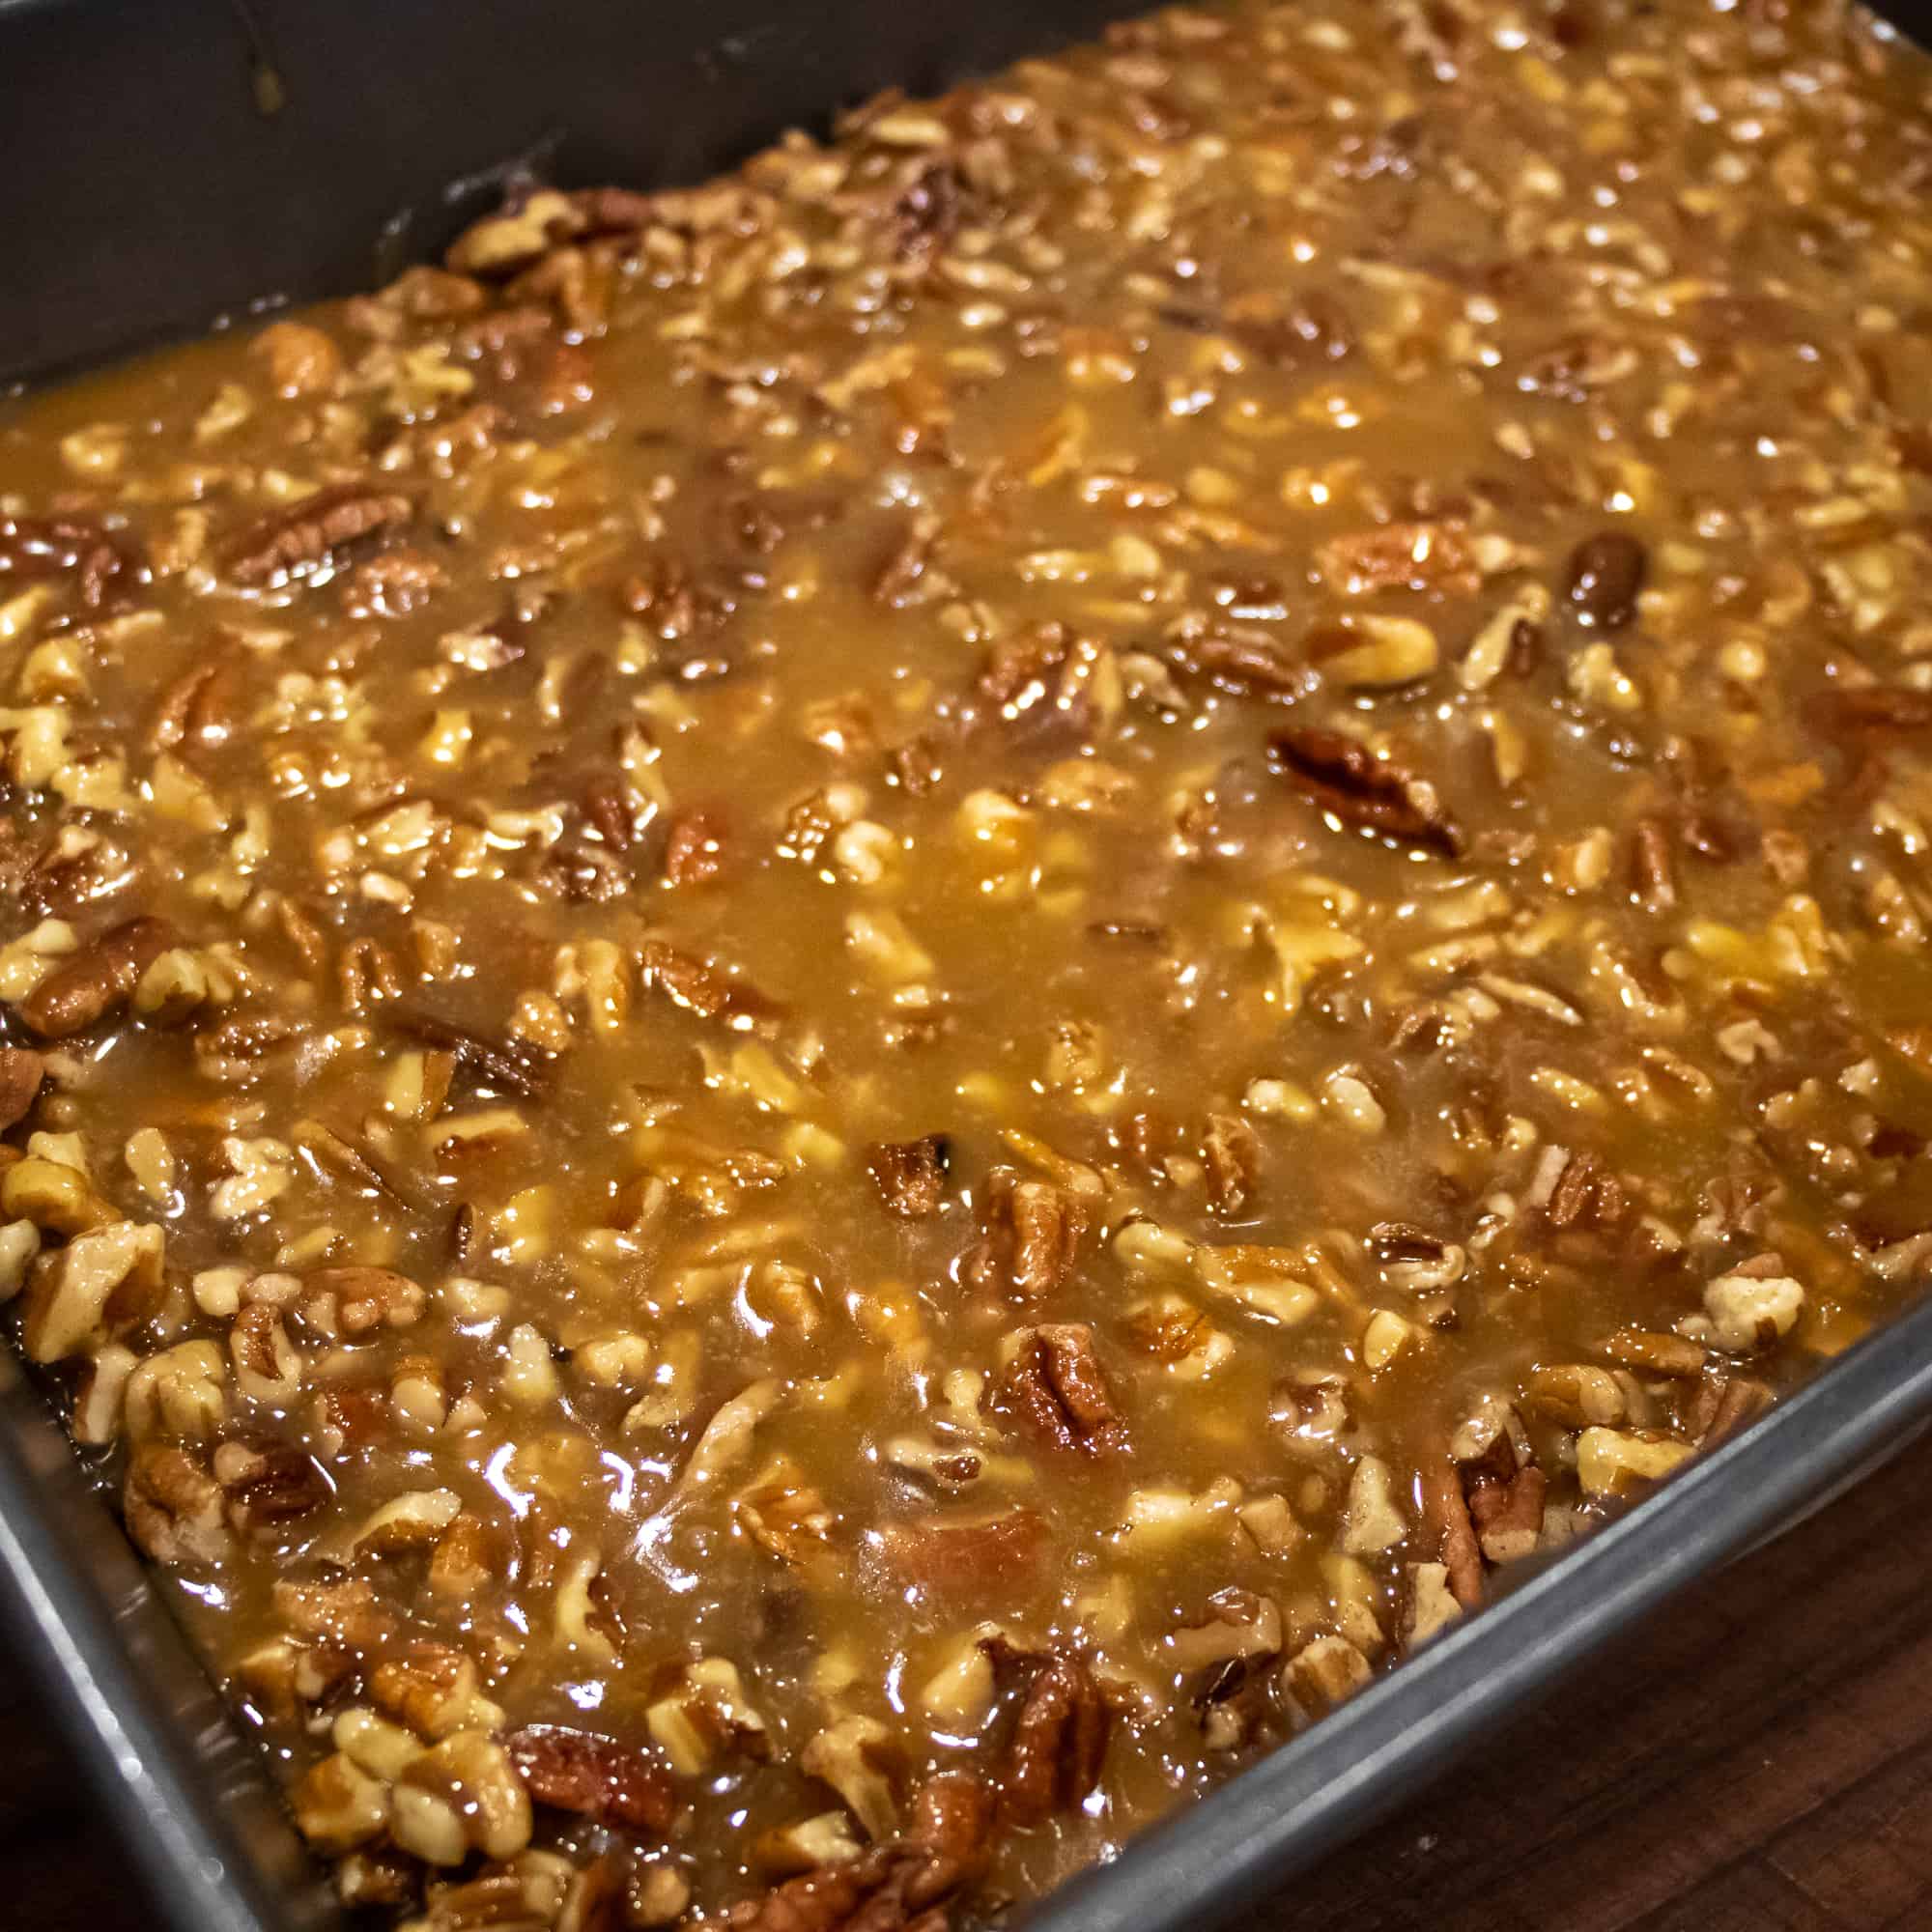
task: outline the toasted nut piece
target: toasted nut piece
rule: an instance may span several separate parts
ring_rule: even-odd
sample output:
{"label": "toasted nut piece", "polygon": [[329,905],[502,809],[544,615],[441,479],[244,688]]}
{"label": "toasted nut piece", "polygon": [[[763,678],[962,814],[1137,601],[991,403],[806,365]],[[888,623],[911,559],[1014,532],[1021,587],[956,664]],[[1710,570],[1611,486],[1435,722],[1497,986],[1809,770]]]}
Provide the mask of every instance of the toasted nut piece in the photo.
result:
{"label": "toasted nut piece", "polygon": [[227,1499],[229,1520],[238,1533],[245,1535],[270,1534],[312,1514],[331,1497],[332,1486],[320,1465],[298,1445],[278,1442],[265,1443],[230,1440],[216,1446],[211,1466]]}
{"label": "toasted nut piece", "polygon": [[151,963],[177,943],[177,932],[165,920],[139,917],[117,925],[80,948],[44,979],[17,1006],[21,1020],[42,1037],[64,1038],[80,1032],[127,1004]]}
{"label": "toasted nut piece", "polygon": [[1165,1639],[1165,1653],[1180,1670],[1189,1671],[1234,1659],[1272,1657],[1282,1648],[1282,1619],[1273,1600],[1232,1587],[1218,1592],[1208,1600],[1206,1619],[1175,1629]]}
{"label": "toasted nut piece", "polygon": [[279,1310],[270,1302],[253,1302],[240,1310],[230,1330],[229,1346],[239,1390],[246,1398],[283,1406],[292,1404],[299,1393],[305,1362],[301,1353],[288,1338]]}
{"label": "toasted nut piece", "polygon": [[1690,1445],[1667,1436],[1600,1428],[1585,1429],[1577,1439],[1577,1475],[1583,1491],[1590,1495],[1611,1497],[1631,1494],[1667,1474],[1694,1453]]}
{"label": "toasted nut piece", "polygon": [[477,1730],[458,1730],[421,1753],[400,1776],[391,1794],[395,1841],[434,1864],[460,1863],[472,1848],[493,1859],[509,1858],[528,1845],[533,1824],[529,1797],[504,1747]]}
{"label": "toasted nut piece", "polygon": [[355,1910],[409,1906],[416,1899],[420,1871],[416,1862],[400,1852],[380,1849],[373,1851],[353,1850],[339,1857],[334,1869],[334,1887],[343,1906]]}
{"label": "toasted nut piece", "polygon": [[341,1333],[352,1338],[366,1335],[382,1327],[400,1328],[412,1325],[421,1318],[428,1300],[422,1287],[393,1270],[369,1265],[330,1266],[309,1273],[305,1285],[310,1294],[333,1296]]}
{"label": "toasted nut piece", "polygon": [[344,1577],[327,1582],[276,1581],[272,1593],[273,1609],[281,1622],[297,1634],[332,1644],[357,1656],[382,1647],[395,1633],[396,1619],[378,1600],[366,1578]]}
{"label": "toasted nut piece", "polygon": [[29,1358],[43,1364],[96,1350],[103,1342],[137,1325],[151,1314],[161,1291],[165,1236],[160,1226],[120,1221],[77,1236],[64,1249],[38,1257],[27,1278],[22,1338]]}
{"label": "toasted nut piece", "polygon": [[668,1827],[676,1809],[676,1796],[668,1776],[640,1754],[609,1739],[562,1725],[536,1724],[514,1731],[504,1742],[511,1760],[536,1804],[580,1814],[607,1826],[661,1834]]}
{"label": "toasted nut piece", "polygon": [[665,1750],[676,1772],[689,1776],[700,1776],[723,1750],[732,1747],[757,1759],[769,1755],[770,1738],[765,1719],[751,1703],[735,1666],[723,1658],[702,1658],[687,1667],[680,1690],[649,1706],[645,1719],[653,1740]]}
{"label": "toasted nut piece", "polygon": [[129,1456],[123,1491],[123,1507],[128,1532],[142,1550],[156,1562],[177,1567],[199,1568],[216,1565],[232,1551],[232,1541],[226,1521],[221,1489],[203,1463],[187,1450],[167,1443],[138,1446]]}
{"label": "toasted nut piece", "polygon": [[865,1716],[846,1716],[816,1735],[805,1747],[799,1760],[803,1770],[833,1786],[872,1840],[880,1843],[892,1837],[898,1829],[898,1810],[890,1779],[877,1764],[874,1754],[893,1740],[885,1724]]}
{"label": "toasted nut piece", "polygon": [[38,1097],[46,1074],[46,1061],[43,1055],[24,1048],[9,1047],[0,1050],[0,1130],[15,1125],[28,1115]]}
{"label": "toasted nut piece", "polygon": [[348,1546],[351,1556],[390,1556],[434,1545],[461,1511],[461,1499],[453,1490],[438,1489],[406,1492],[376,1510],[351,1538]]}
{"label": "toasted nut piece", "polygon": [[430,1562],[427,1581],[433,1594],[453,1601],[469,1600],[494,1572],[490,1532],[483,1520],[468,1512],[460,1512],[443,1530]]}
{"label": "toasted nut piece", "polygon": [[1587,1365],[1571,1364],[1540,1368],[1531,1378],[1525,1399],[1527,1406],[1574,1430],[1593,1425],[1614,1426],[1625,1421],[1628,1407],[1625,1392],[1608,1372]]}
{"label": "toasted nut piece", "polygon": [[1801,1283],[1786,1274],[1759,1274],[1741,1268],[1708,1283],[1703,1297],[1718,1346],[1736,1353],[1749,1353],[1768,1349],[1795,1327],[1807,1300]]}
{"label": "toasted nut piece", "polygon": [[26,1283],[31,1265],[41,1249],[41,1234],[31,1221],[21,1220],[0,1225],[0,1304],[13,1299]]}
{"label": "toasted nut piece", "polygon": [[691,1884],[675,1866],[659,1862],[649,1862],[634,1867],[628,1886],[626,1908],[629,1924],[647,1929],[673,1924],[682,1918],[691,1901]]}
{"label": "toasted nut piece", "polygon": [[1678,1335],[1623,1328],[1604,1343],[1604,1351],[1611,1359],[1636,1371],[1676,1378],[1694,1378],[1703,1375],[1707,1359],[1705,1350],[1697,1343]]}
{"label": "toasted nut piece", "polygon": [[88,1365],[75,1397],[71,1427],[76,1441],[92,1446],[103,1446],[115,1440],[121,1433],[127,1386],[140,1360],[132,1350],[113,1342],[102,1347]]}
{"label": "toasted nut piece", "polygon": [[277,391],[288,398],[326,394],[334,387],[342,372],[342,358],[333,341],[320,329],[309,325],[284,319],[269,326],[249,346],[250,353],[264,363]]}
{"label": "toasted nut piece", "polygon": [[502,1721],[503,1712],[482,1694],[475,1662],[466,1654],[441,1643],[420,1640],[411,1644],[403,1659],[379,1663],[369,1680],[369,1693],[379,1709],[403,1721],[424,1738],[435,1741],[464,1727],[492,1733]]}
{"label": "toasted nut piece", "polygon": [[392,1783],[421,1753],[423,1747],[410,1732],[363,1708],[353,1707],[336,1714],[329,1732],[338,1748],[370,1774]]}
{"label": "toasted nut piece", "polygon": [[228,1413],[228,1365],[213,1341],[183,1341],[154,1353],[130,1373],[123,1404],[130,1441],[141,1441],[158,1430],[205,1442],[218,1432]]}
{"label": "toasted nut piece", "polygon": [[1281,1672],[1284,1697],[1296,1717],[1304,1723],[1318,1719],[1373,1681],[1373,1667],[1359,1649],[1343,1637],[1329,1635],[1317,1638],[1290,1660]]}
{"label": "toasted nut piece", "polygon": [[1405,1642],[1412,1649],[1455,1621],[1463,1614],[1463,1606],[1451,1585],[1448,1568],[1439,1562],[1410,1565],[1410,1594],[1405,1628]]}
{"label": "toasted nut piece", "polygon": [[345,1851],[377,1838],[389,1823],[389,1802],[385,1786],[339,1751],[320,1761],[302,1777],[290,1798],[298,1827],[312,1845],[328,1852]]}
{"label": "toasted nut piece", "polygon": [[247,1692],[250,1701],[271,1719],[292,1725],[304,1719],[310,1707],[323,1702],[355,1669],[352,1658],[328,1645],[303,1645],[285,1637],[271,1637],[238,1659],[234,1673]]}
{"label": "toasted nut piece", "polygon": [[788,1875],[844,1862],[861,1855],[862,1845],[852,1833],[848,1812],[835,1809],[762,1833],[754,1845],[754,1856],[765,1870]]}
{"label": "toasted nut piece", "polygon": [[1318,632],[1309,640],[1310,657],[1329,681],[1350,689],[1372,690],[1407,684],[1433,674],[1439,661],[1439,649],[1435,632],[1415,618],[1364,613]]}
{"label": "toasted nut piece", "polygon": [[1406,1537],[1409,1526],[1396,1504],[1391,1472],[1387,1463],[1376,1456],[1364,1456],[1357,1462],[1350,1482],[1343,1530],[1342,1548],[1349,1553],[1358,1555],[1376,1554]]}
{"label": "toasted nut piece", "polygon": [[63,1163],[31,1154],[7,1168],[0,1178],[0,1211],[10,1218],[25,1218],[43,1231],[71,1237],[106,1225],[117,1219],[114,1209],[94,1192],[85,1174]]}
{"label": "toasted nut piece", "polygon": [[1099,1783],[1114,1721],[1113,1700],[1082,1658],[1057,1652],[1041,1659],[1019,1707],[1001,1771],[1000,1810],[1004,1820],[1022,1828],[1042,1823],[1057,1813],[1075,1809]]}

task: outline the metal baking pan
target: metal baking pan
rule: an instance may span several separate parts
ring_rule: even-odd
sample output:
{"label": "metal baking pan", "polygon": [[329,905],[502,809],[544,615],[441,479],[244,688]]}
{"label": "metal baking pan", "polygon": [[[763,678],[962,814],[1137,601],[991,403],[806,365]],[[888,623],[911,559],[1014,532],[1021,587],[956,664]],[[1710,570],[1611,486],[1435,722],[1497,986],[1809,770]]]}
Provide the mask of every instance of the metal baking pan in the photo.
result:
{"label": "metal baking pan", "polygon": [[[1131,8],[1104,0],[1024,0],[923,8],[893,0],[846,0],[807,10],[766,0],[0,0],[0,251],[10,294],[0,304],[0,384],[55,374],[274,298],[349,291],[432,249],[520,168],[572,185],[701,180],[791,125],[822,125],[836,108],[890,84],[919,93],[1093,31]],[[1031,1932],[1188,1932],[1236,1918],[1378,1817],[1624,1630],[1882,1461],[1932,1419],[1932,1299],[1847,1353],[1756,1425],[1574,1551],[1517,1577],[1508,1594],[1303,1736],[1026,1915]],[[159,1913],[180,1932],[319,1932],[345,1920],[284,1814],[256,1746],[233,1723],[38,1391],[0,1350],[0,1606],[94,1776],[107,1823],[143,1867]],[[1893,0],[1890,16],[1922,39],[1932,27],[1932,0]]]}

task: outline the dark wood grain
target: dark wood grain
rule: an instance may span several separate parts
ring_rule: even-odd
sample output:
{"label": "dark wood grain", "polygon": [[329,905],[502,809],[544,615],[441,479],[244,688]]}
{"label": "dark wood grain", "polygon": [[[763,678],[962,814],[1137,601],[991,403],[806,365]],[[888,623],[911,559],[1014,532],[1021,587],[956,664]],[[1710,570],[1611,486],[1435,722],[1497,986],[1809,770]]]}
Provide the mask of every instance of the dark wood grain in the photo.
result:
{"label": "dark wood grain", "polygon": [[[1926,1440],[1804,1525],[1707,1582],[1631,1641],[1497,1736],[1479,1759],[1417,1794],[1395,1820],[1288,1890],[1264,1932],[1923,1932],[1932,1926],[1932,1443]],[[87,1798],[38,1706],[35,1687],[15,1676],[1,1693],[8,1747],[0,1755],[0,1883],[12,1924],[153,1932],[155,1918],[117,1853],[91,1829]]]}

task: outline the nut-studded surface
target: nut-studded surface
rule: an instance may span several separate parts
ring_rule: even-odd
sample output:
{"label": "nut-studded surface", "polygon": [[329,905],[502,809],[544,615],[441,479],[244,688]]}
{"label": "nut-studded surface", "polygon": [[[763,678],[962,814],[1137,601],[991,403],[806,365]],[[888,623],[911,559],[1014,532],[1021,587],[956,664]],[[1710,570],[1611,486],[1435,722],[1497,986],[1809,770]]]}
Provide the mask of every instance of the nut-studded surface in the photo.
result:
{"label": "nut-studded surface", "polygon": [[693,192],[532,196],[383,294],[236,334],[13,408],[0,430],[8,1116],[0,1264],[19,1330],[219,1670],[288,1762],[296,1815],[353,1894],[446,1931],[484,1922],[916,1926],[1033,1891],[1309,1720],[1479,1602],[1492,1574],[1643,1492],[1897,1305],[1932,1246],[1925,522],[1932,453],[1925,70],[1844,9],[1410,6],[1173,14],[930,105],[889,100]]}

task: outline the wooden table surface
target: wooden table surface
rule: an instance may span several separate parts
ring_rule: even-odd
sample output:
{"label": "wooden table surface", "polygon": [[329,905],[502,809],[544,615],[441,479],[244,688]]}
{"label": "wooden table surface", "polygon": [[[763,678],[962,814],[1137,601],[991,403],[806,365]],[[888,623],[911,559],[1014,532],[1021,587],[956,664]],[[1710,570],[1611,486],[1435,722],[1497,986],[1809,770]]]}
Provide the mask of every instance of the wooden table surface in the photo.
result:
{"label": "wooden table surface", "polygon": [[[1932,1437],[1804,1525],[1717,1577],[1503,1734],[1478,1758],[1418,1794],[1392,1823],[1293,1887],[1258,1932],[1932,1932]],[[156,1920],[124,1862],[93,1828],[88,1798],[22,1678],[11,1673],[0,1692],[8,1720],[0,1767],[0,1924],[51,1932],[156,1932]]]}

